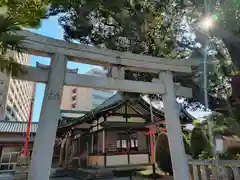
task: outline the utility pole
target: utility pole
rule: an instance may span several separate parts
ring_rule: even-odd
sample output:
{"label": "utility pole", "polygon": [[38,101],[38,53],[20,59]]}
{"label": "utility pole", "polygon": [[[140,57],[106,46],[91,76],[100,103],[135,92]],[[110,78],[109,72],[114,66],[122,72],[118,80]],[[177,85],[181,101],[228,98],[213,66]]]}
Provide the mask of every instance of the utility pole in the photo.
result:
{"label": "utility pole", "polygon": [[[204,53],[203,69],[204,83],[204,99],[205,107],[208,111],[209,107],[208,96],[208,76],[207,67],[208,53],[209,39],[210,35],[209,28],[211,27],[207,27],[206,32],[207,30],[207,37],[208,37],[205,44]],[[212,153],[214,153],[214,143],[212,131],[212,116],[208,116],[207,118],[208,126],[208,130],[209,138],[210,142],[213,147],[212,149]],[[205,16],[208,17],[209,15],[210,10],[209,9],[209,5],[208,0],[204,0]]]}
{"label": "utility pole", "polygon": [[[209,24],[209,28],[208,26],[206,30],[207,34],[207,38],[204,51],[204,63],[203,61],[204,69],[204,93],[205,107],[208,111],[209,108],[208,95],[208,81],[207,83],[208,78],[207,65],[208,54],[208,50],[210,34],[210,29],[212,25],[213,24]],[[215,163],[216,167],[216,177],[213,178],[217,180],[219,179],[218,173],[219,175],[219,168],[218,164],[219,158],[217,154],[216,153],[214,139],[212,131],[213,124],[212,119],[213,121],[213,113],[207,117],[208,127],[208,132],[209,138],[211,145],[212,149],[211,147],[212,154],[216,157]],[[204,0],[205,15],[207,18],[210,14],[211,10],[211,0]]]}

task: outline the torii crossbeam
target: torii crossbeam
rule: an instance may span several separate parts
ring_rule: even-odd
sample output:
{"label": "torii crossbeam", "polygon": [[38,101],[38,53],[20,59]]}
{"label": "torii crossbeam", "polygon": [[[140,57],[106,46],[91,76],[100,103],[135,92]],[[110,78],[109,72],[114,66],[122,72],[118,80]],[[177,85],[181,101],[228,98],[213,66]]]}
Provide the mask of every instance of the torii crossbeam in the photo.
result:
{"label": "torii crossbeam", "polygon": [[[46,56],[51,57],[51,63],[49,67],[35,67],[23,66],[27,74],[21,75],[18,79],[30,81],[46,83],[46,87],[40,117],[38,131],[35,140],[31,163],[29,170],[28,180],[48,180],[52,162],[53,150],[58,122],[60,115],[60,107],[63,87],[64,85],[85,87],[117,90],[122,91],[144,93],[151,93],[162,94],[164,102],[164,109],[168,132],[168,136],[174,175],[174,180],[189,180],[189,173],[188,164],[181,135],[181,131],[179,117],[176,105],[176,94],[179,96],[191,97],[191,89],[175,85],[173,82],[172,72],[190,73],[193,66],[198,66],[200,62],[188,60],[173,60],[160,58],[149,56],[144,56],[131,53],[114,51],[92,47],[84,45],[70,43],[60,40],[53,39],[26,31],[19,31],[18,34],[26,37],[23,44],[29,54],[41,56]],[[85,63],[113,67],[113,73],[111,78],[101,78],[93,76],[77,74],[69,72],[66,67],[68,60]],[[125,70],[131,70],[143,72],[150,72],[159,73],[159,80],[152,82],[147,82],[124,80],[124,74]]]}

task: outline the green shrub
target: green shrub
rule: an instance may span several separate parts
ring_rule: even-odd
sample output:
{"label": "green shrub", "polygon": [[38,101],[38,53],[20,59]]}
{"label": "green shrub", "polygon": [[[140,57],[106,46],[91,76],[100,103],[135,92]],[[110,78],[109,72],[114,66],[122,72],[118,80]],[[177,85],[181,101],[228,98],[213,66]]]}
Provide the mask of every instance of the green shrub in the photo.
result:
{"label": "green shrub", "polygon": [[[158,138],[156,142],[155,155],[156,162],[159,168],[166,173],[170,174],[168,175],[173,175],[172,165],[171,161],[171,157],[170,152],[168,140],[167,133],[163,132],[158,135]],[[185,150],[187,154],[191,154],[190,148],[190,144],[189,141],[185,135],[186,134],[182,134],[183,138],[183,142],[184,144]]]}
{"label": "green shrub", "polygon": [[201,155],[204,151],[205,156],[211,154],[211,147],[209,141],[207,137],[201,128],[197,127],[195,128],[194,128],[192,132],[190,141],[191,147],[191,154],[193,159],[198,159],[200,154]]}
{"label": "green shrub", "polygon": [[191,151],[190,142],[185,134],[183,132],[182,137],[183,135],[183,141],[186,154],[187,154],[191,155]]}
{"label": "green shrub", "polygon": [[155,154],[156,162],[159,168],[166,173],[169,173],[169,175],[173,175],[173,173],[171,161],[170,152],[169,147],[167,134],[164,132],[159,134],[156,143]]}

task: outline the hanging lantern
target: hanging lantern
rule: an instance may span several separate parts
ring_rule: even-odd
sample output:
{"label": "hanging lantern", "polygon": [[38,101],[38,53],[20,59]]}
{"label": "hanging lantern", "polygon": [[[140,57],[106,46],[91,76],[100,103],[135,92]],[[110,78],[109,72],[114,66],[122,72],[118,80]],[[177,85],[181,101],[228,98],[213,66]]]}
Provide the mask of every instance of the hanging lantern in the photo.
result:
{"label": "hanging lantern", "polygon": [[238,104],[240,104],[240,90],[239,92],[240,86],[240,75],[236,75],[232,77],[231,88],[232,86],[232,99]]}

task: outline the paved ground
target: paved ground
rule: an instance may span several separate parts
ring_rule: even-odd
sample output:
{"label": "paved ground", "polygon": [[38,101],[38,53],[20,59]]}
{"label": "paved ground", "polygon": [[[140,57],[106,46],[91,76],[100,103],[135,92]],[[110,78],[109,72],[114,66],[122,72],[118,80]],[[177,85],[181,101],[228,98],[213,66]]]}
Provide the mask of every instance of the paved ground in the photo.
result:
{"label": "paved ground", "polygon": [[[70,178],[64,177],[66,178],[53,178],[49,180],[79,180],[81,179]],[[111,179],[114,180],[131,180],[128,178],[113,178],[115,179]],[[1,178],[1,180],[2,180],[2,179]],[[108,178],[108,180],[109,180],[109,179]]]}
{"label": "paved ground", "polygon": [[[0,174],[0,180],[13,180],[13,176],[9,174]],[[78,178],[79,179],[67,177],[59,177],[57,178],[52,178],[49,180],[82,180]],[[114,180],[131,180],[128,178],[113,178],[115,179],[111,179]],[[24,179],[20,179],[18,180],[22,180]]]}

